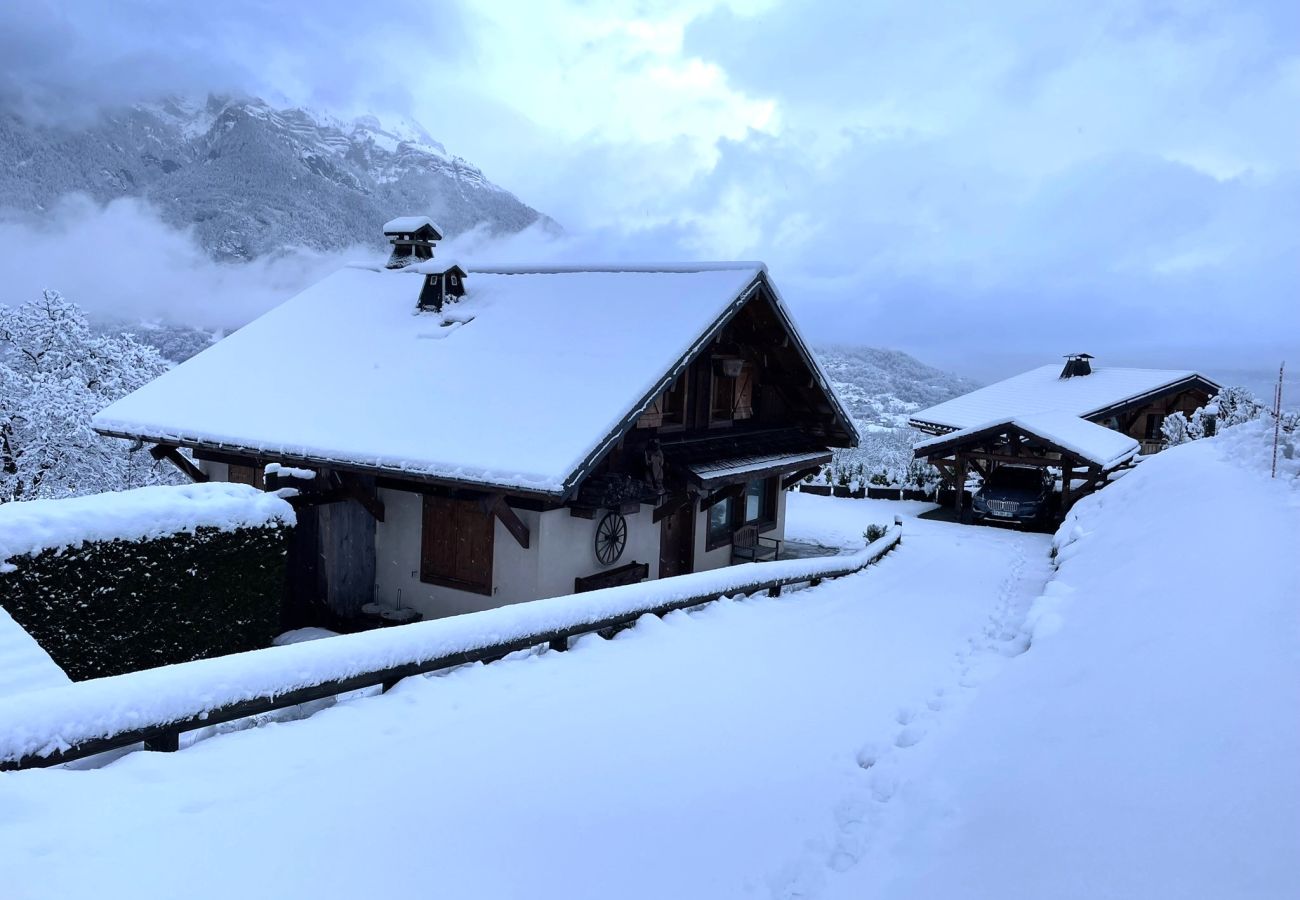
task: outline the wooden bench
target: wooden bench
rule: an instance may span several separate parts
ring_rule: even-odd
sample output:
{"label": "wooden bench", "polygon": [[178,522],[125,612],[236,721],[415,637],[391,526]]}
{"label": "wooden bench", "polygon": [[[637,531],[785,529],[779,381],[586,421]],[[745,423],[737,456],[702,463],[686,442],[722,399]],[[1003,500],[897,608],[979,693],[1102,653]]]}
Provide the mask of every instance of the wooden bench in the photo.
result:
{"label": "wooden bench", "polygon": [[649,577],[649,563],[638,563],[634,561],[625,565],[588,576],[576,577],[574,592],[581,593],[605,588],[637,583]]}
{"label": "wooden bench", "polygon": [[779,558],[782,541],[772,538],[765,538],[761,536],[758,525],[751,524],[740,527],[734,534],[732,541],[732,562],[752,562],[774,560]]}

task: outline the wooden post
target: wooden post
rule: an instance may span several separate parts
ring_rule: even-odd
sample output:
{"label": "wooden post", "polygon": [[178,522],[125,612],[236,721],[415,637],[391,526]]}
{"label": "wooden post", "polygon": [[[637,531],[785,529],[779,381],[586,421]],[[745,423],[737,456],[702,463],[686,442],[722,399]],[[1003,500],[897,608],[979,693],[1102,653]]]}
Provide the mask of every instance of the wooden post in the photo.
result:
{"label": "wooden post", "polygon": [[1062,519],[1068,513],[1071,501],[1071,486],[1073,470],[1073,460],[1063,459],[1062,475],[1061,511]]}
{"label": "wooden post", "polygon": [[568,637],[561,637],[550,640],[549,643],[549,650],[560,652],[567,651],[569,642]]}
{"label": "wooden post", "polygon": [[960,523],[964,522],[964,493],[967,474],[967,458],[964,452],[957,452],[956,457],[955,496],[956,521]]}

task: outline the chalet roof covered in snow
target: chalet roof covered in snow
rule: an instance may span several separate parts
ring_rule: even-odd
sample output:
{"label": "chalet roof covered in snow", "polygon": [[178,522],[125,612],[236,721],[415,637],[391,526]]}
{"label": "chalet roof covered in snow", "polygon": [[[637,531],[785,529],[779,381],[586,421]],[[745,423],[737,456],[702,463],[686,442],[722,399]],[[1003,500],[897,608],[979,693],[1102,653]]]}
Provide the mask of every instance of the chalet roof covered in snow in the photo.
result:
{"label": "chalet roof covered in snow", "polygon": [[[765,276],[760,262],[656,268],[471,271],[466,279],[467,295],[439,312],[416,312],[423,278],[408,271],[354,267],[342,269],[95,416],[94,427],[107,434],[327,464],[346,465],[553,496],[564,495],[589,461],[610,444],[630,417],[640,413],[723,323],[751,296]],[[777,310],[790,321],[773,288]],[[820,384],[826,378],[808,357]]]}
{"label": "chalet roof covered in snow", "polygon": [[1138,453],[1140,446],[1137,441],[1126,435],[1066,412],[1047,410],[991,421],[945,434],[917,443],[913,451],[919,456],[940,453],[979,435],[999,433],[1009,428],[1015,428],[1068,452],[1105,470],[1111,469],[1127,461]]}
{"label": "chalet roof covered in snow", "polygon": [[1062,378],[1060,364],[1052,364],[1032,370],[974,391],[916,413],[911,418],[911,424],[926,430],[949,430],[964,429],[1013,416],[1048,410],[1053,410],[1080,417],[1088,418],[1120,405],[1157,393],[1184,382],[1198,381],[1217,391],[1219,387],[1194,371],[1093,366],[1089,375]]}

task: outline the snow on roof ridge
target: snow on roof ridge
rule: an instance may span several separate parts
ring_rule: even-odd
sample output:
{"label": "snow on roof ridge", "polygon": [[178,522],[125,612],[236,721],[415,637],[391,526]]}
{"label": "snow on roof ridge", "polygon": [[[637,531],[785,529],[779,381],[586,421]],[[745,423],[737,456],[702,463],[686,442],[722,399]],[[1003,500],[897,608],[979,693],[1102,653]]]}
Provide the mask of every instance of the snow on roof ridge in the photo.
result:
{"label": "snow on roof ridge", "polygon": [[703,261],[695,262],[590,263],[584,264],[540,265],[525,264],[521,265],[475,264],[468,271],[482,274],[518,275],[531,274],[642,273],[688,274],[702,272],[755,270],[767,272],[767,265],[761,261]]}
{"label": "snow on roof ridge", "polygon": [[413,272],[417,274],[443,274],[455,266],[466,272],[466,268],[453,258],[438,260],[430,260],[407,266],[402,269],[393,271],[400,271]]}
{"label": "snow on roof ridge", "polygon": [[1139,452],[1140,446],[1138,441],[1127,435],[1069,413],[1051,409],[1042,409],[1003,416],[914,443],[914,451],[961,440],[970,435],[996,428],[1017,427],[1051,441],[1107,469],[1111,468],[1131,458]]}
{"label": "snow on roof ridge", "polygon": [[430,217],[423,215],[413,215],[395,217],[384,224],[383,228],[384,234],[393,233],[413,232],[426,225],[431,227],[440,234],[445,233]]}

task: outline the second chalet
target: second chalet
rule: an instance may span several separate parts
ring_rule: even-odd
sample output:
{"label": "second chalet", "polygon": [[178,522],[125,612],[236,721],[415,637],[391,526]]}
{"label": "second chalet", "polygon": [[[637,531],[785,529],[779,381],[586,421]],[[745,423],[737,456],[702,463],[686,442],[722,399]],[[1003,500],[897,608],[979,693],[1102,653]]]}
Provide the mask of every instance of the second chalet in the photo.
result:
{"label": "second chalet", "polygon": [[407,218],[385,228],[395,249],[387,267],[351,267],[339,271],[98,414],[93,423],[99,433],[149,443],[156,458],[169,458],[193,477],[298,489],[299,522],[290,556],[293,601],[347,619],[370,602],[436,617],[611,585],[708,569],[774,554],[784,533],[785,488],[830,460],[831,448],[856,446],[858,434],[801,337],[764,266],[756,262],[643,267],[467,268],[432,258],[439,230],[426,220]]}

